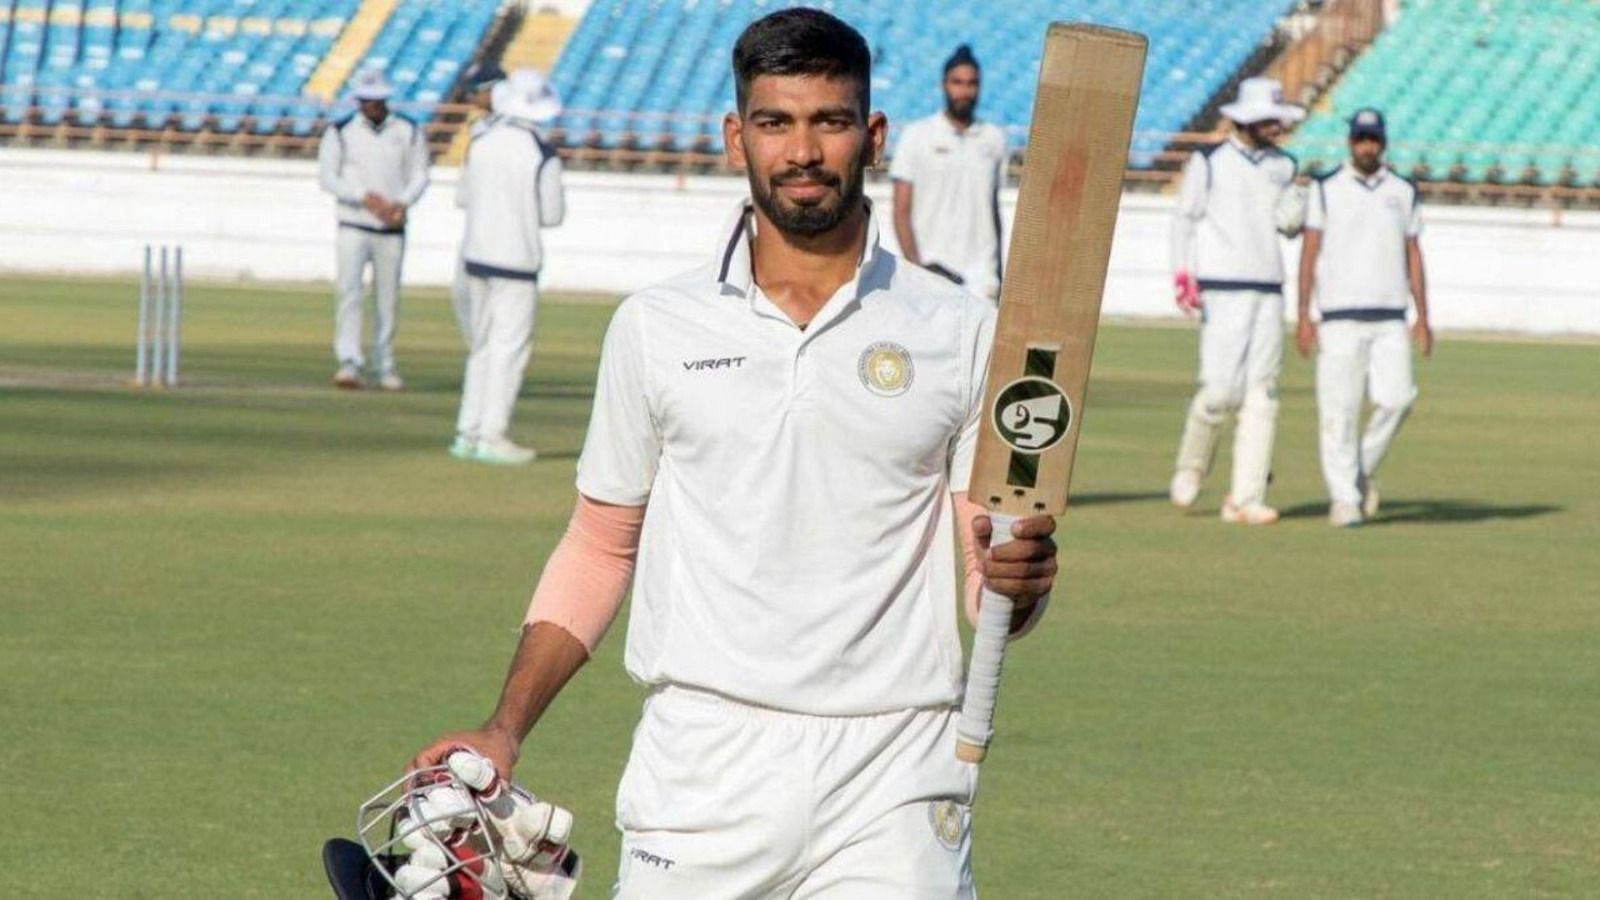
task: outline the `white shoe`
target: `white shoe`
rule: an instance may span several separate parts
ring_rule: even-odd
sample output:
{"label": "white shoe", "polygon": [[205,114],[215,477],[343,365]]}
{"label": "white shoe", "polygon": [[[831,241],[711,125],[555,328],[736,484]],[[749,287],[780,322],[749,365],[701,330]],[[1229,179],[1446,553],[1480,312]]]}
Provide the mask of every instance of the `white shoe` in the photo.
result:
{"label": "white shoe", "polygon": [[380,388],[386,391],[401,391],[404,387],[404,381],[395,371],[388,371],[381,375],[378,382]]}
{"label": "white shoe", "polygon": [[1181,509],[1187,509],[1193,506],[1197,500],[1201,489],[1201,472],[1191,469],[1179,469],[1172,478],[1169,489],[1169,497],[1173,505]]}
{"label": "white shoe", "polygon": [[340,366],[333,379],[333,385],[340,389],[351,390],[360,389],[362,385],[359,368],[353,364],[347,363]]}
{"label": "white shoe", "polygon": [[1231,497],[1226,497],[1220,513],[1221,520],[1227,524],[1268,525],[1276,523],[1280,517],[1279,511],[1264,504],[1258,503],[1241,506],[1235,504]]}
{"label": "white shoe", "polygon": [[1362,498],[1360,508],[1363,517],[1370,519],[1376,516],[1380,507],[1380,497],[1377,481],[1363,477],[1361,485]]}
{"label": "white shoe", "polygon": [[457,459],[466,460],[471,460],[475,458],[478,444],[477,440],[458,435],[449,448],[449,455]]}
{"label": "white shoe", "polygon": [[1334,502],[1330,505],[1329,516],[1329,524],[1334,527],[1343,528],[1361,525],[1364,521],[1361,509],[1355,504]]}
{"label": "white shoe", "polygon": [[503,465],[523,465],[533,462],[537,457],[536,451],[530,448],[520,446],[504,438],[489,440],[480,440],[477,444],[474,457],[477,461]]}

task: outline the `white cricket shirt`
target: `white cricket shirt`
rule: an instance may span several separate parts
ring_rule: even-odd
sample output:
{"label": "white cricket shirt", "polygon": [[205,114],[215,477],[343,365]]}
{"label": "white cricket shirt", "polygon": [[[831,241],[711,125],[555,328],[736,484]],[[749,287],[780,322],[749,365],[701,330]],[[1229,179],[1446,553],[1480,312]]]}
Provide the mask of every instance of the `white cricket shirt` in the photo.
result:
{"label": "white cricket shirt", "polygon": [[466,212],[466,228],[461,251],[467,275],[535,280],[543,262],[540,228],[559,226],[564,216],[562,165],[554,147],[544,141],[531,123],[507,117],[495,117],[487,129],[472,138],[458,186],[457,202]]}
{"label": "white cricket shirt", "polygon": [[989,303],[879,247],[874,215],[856,278],[838,291],[802,331],[752,283],[750,234],[755,221],[746,202],[729,222],[711,263],[625,299],[605,337],[591,421],[579,465],[577,489],[597,502],[648,506],[635,576],[626,654],[628,673],[646,685],[676,684],[708,690],[748,703],[814,715],[851,715],[955,704],[961,692],[962,661],[957,631],[957,579],[944,495],[965,488],[971,467],[994,315]]}
{"label": "white cricket shirt", "polygon": [[1250,150],[1234,136],[1192,154],[1185,166],[1172,231],[1172,265],[1176,271],[1192,271],[1203,290],[1251,290],[1280,293],[1284,277],[1276,215],[1279,199],[1292,182],[1297,165],[1291,156],[1274,147]]}
{"label": "white cricket shirt", "polygon": [[405,228],[391,228],[362,206],[364,197],[370,191],[408,207],[415,204],[427,187],[429,155],[424,131],[415,121],[391,111],[379,126],[375,126],[363,115],[356,113],[334,122],[324,132],[319,143],[319,182],[322,189],[336,197],[338,219],[341,225],[382,233],[401,233]]}
{"label": "white cricket shirt", "polygon": [[1316,267],[1315,297],[1323,317],[1364,319],[1402,318],[1411,301],[1406,248],[1407,240],[1419,236],[1422,226],[1418,191],[1412,183],[1381,166],[1372,176],[1364,176],[1347,163],[1318,179],[1309,197],[1306,228],[1322,231],[1322,241]]}
{"label": "white cricket shirt", "polygon": [[998,298],[1001,273],[1001,223],[998,194],[1006,179],[1007,151],[1005,134],[998,126],[976,121],[962,132],[943,112],[907,124],[894,151],[889,172],[892,179],[912,185],[912,227],[923,264],[938,263],[961,277],[967,290],[990,299]]}

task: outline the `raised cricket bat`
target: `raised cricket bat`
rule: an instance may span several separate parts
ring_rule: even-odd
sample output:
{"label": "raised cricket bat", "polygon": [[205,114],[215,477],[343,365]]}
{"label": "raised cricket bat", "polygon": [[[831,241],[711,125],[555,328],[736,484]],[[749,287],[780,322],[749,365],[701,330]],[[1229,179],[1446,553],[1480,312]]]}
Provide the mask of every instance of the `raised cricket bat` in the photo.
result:
{"label": "raised cricket bat", "polygon": [[[1106,274],[1148,43],[1141,34],[1090,25],[1054,23],[1047,30],[984,400],[985,420],[979,437],[968,497],[989,509],[994,527],[992,545],[1009,541],[1011,524],[1021,517],[1064,513],[1082,417]],[[957,756],[967,762],[982,762],[993,733],[994,710],[1013,609],[1011,598],[984,591],[958,732]]]}

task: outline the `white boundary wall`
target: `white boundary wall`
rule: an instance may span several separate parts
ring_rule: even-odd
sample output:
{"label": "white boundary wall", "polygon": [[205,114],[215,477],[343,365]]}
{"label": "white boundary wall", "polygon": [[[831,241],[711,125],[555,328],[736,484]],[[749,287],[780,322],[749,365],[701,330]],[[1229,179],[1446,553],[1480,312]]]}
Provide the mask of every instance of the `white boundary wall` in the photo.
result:
{"label": "white boundary wall", "polygon": [[[224,280],[330,280],[333,274],[333,202],[318,191],[313,163],[76,151],[0,150],[0,272],[107,274],[135,272],[143,243],[183,243],[188,277]],[[1600,336],[1600,213],[1557,213],[1547,210],[1432,207],[1423,240],[1437,328]],[[746,188],[740,179],[571,172],[568,176],[568,223],[546,233],[550,257],[543,284],[550,289],[624,293],[711,258],[725,217]],[[1132,193],[1124,199],[1105,300],[1107,314],[1144,317],[1174,316],[1167,260],[1168,197]],[[405,273],[408,284],[445,284],[451,279],[462,216],[453,206],[456,170],[435,168],[433,184],[413,214]],[[887,184],[868,188],[886,210]],[[1290,273],[1294,272],[1296,245],[1285,244]],[[1008,222],[1015,192],[1004,203]]]}

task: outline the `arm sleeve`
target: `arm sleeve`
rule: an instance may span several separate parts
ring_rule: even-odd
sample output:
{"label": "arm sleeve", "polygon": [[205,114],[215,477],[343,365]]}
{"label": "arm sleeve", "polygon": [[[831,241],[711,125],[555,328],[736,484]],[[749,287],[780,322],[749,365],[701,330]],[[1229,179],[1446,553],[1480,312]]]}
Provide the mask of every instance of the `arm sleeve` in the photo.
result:
{"label": "arm sleeve", "polygon": [[342,176],[343,148],[335,126],[330,126],[323,132],[319,145],[318,159],[319,163],[319,185],[323,191],[334,196],[342,205],[361,206],[363,199],[362,192]]}
{"label": "arm sleeve", "polygon": [[916,180],[915,174],[917,166],[916,145],[913,128],[909,126],[900,136],[890,160],[889,175],[892,180],[914,184]]}
{"label": "arm sleeve", "polygon": [[406,156],[405,165],[405,185],[397,202],[406,207],[414,205],[425,191],[429,183],[428,167],[429,163],[429,153],[424,127],[415,124],[412,145]]}
{"label": "arm sleeve", "polygon": [[580,495],[566,532],[545,565],[524,620],[525,626],[547,621],[574,635],[592,656],[619,611],[631,584],[646,507],[602,504]]}
{"label": "arm sleeve", "polygon": [[1305,224],[1304,229],[1321,231],[1325,229],[1326,223],[1326,206],[1325,187],[1323,182],[1319,180],[1312,184],[1308,193]]}
{"label": "arm sleeve", "polygon": [[1196,267],[1194,240],[1197,223],[1204,217],[1209,188],[1208,181],[1209,162],[1200,152],[1193,153],[1185,165],[1177,206],[1171,229],[1171,264],[1174,272],[1195,271]]}
{"label": "arm sleeve", "polygon": [[539,223],[542,227],[553,227],[561,225],[565,215],[564,192],[562,181],[563,163],[552,148],[548,151],[550,155],[541,162],[537,176]]}
{"label": "arm sleeve", "polygon": [[1412,202],[1407,221],[1405,235],[1410,238],[1418,237],[1423,229],[1423,220],[1421,210],[1420,195],[1413,186]]}
{"label": "arm sleeve", "polygon": [[[977,516],[986,514],[986,510],[979,504],[970,500],[966,492],[953,494],[953,504],[965,573],[962,592],[964,613],[969,625],[976,627],[983,586],[982,572],[978,562],[979,548],[972,523]],[[1047,595],[1037,600],[1022,621],[1013,619],[1009,640],[1017,640],[1031,632],[1041,618],[1051,598]]]}
{"label": "arm sleeve", "polygon": [[969,334],[965,336],[968,361],[964,367],[966,415],[961,427],[951,442],[949,478],[951,492],[965,492],[969,485],[978,435],[981,429],[983,400],[995,321],[995,314],[992,308],[984,308],[981,317],[974,317],[968,327]]}
{"label": "arm sleeve", "polygon": [[590,422],[578,466],[577,487],[581,494],[598,501],[623,506],[642,506],[647,502],[658,466],[662,445],[659,429],[650,407],[647,350],[640,318],[642,309],[639,298],[631,298],[618,307],[604,339]]}

